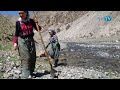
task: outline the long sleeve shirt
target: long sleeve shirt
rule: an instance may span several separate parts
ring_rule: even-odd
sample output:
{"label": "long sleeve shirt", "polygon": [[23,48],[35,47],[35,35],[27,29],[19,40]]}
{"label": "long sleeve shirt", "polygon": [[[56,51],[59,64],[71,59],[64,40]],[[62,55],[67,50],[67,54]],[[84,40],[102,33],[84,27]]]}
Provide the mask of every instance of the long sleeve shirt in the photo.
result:
{"label": "long sleeve shirt", "polygon": [[[22,28],[21,27],[20,21],[18,21],[16,22],[16,31],[15,32],[14,40],[13,41],[14,43],[18,43],[18,38],[19,36],[22,36],[23,32]],[[35,30],[39,31],[37,29],[36,25],[33,19],[30,19],[30,22],[32,24],[33,28],[35,28]],[[24,23],[27,26],[29,22]],[[41,27],[39,26],[39,28],[41,30]],[[33,34],[34,34],[34,33]],[[33,35],[34,36],[34,35]]]}

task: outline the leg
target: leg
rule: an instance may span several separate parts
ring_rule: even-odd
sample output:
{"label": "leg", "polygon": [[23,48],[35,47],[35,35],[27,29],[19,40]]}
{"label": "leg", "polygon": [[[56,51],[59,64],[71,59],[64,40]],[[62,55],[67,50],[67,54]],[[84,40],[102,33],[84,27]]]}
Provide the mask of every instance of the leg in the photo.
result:
{"label": "leg", "polygon": [[36,59],[36,51],[35,44],[33,43],[31,55],[30,66],[30,73],[32,76],[35,69]]}
{"label": "leg", "polygon": [[22,78],[24,78],[24,79],[29,77],[30,73],[29,63],[30,57],[29,51],[25,43],[24,44],[24,39],[18,38],[19,54],[21,61],[21,66]]}
{"label": "leg", "polygon": [[59,59],[58,60],[60,52],[58,48],[56,48],[54,55],[54,67],[57,67]]}
{"label": "leg", "polygon": [[54,61],[53,66],[56,67],[58,66],[58,62],[59,60],[58,59],[54,59]]}
{"label": "leg", "polygon": [[21,60],[22,72],[22,77],[24,78],[28,78],[30,74],[29,62],[30,58],[30,57],[29,53],[25,52],[26,51],[22,52],[21,50],[20,56]]}
{"label": "leg", "polygon": [[29,65],[28,61],[24,60],[21,60],[22,68],[22,78],[28,78],[30,74]]}

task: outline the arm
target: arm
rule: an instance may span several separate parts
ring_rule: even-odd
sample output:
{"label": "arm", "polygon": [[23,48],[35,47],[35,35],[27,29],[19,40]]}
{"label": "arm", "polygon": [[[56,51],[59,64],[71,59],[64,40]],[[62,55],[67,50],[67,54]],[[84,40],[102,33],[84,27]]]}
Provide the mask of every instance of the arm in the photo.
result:
{"label": "arm", "polygon": [[18,42],[19,30],[19,22],[16,22],[16,28],[14,38],[13,40],[14,44],[14,49],[15,51],[18,47]]}
{"label": "arm", "polygon": [[50,44],[50,42],[46,45],[46,50]]}
{"label": "arm", "polygon": [[56,35],[53,35],[53,36],[50,41],[52,43],[57,43],[58,41],[58,39]]}
{"label": "arm", "polygon": [[[33,26],[35,29],[36,30],[38,31],[36,25],[35,21],[32,19],[31,18],[31,22]],[[41,32],[41,28],[42,29],[40,25],[39,24],[39,29]]]}
{"label": "arm", "polygon": [[18,38],[19,34],[18,30],[19,32],[19,27],[18,23],[20,22],[16,22],[16,28],[14,37],[13,41],[14,43],[18,43]]}
{"label": "arm", "polygon": [[58,39],[59,38],[55,35],[52,37],[54,37],[55,45],[56,48],[57,46],[60,51],[60,45]]}
{"label": "arm", "polygon": [[56,41],[57,40],[53,37],[52,36],[49,40],[48,44],[47,45],[46,47],[47,49],[50,44],[51,43],[55,43]]}

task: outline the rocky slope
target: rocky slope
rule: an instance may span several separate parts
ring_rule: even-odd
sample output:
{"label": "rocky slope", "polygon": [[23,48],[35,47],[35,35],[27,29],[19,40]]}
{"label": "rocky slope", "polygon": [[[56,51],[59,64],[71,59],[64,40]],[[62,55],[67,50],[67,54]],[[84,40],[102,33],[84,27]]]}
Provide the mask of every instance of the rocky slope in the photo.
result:
{"label": "rocky slope", "polygon": [[[88,11],[90,12],[85,12],[84,14],[80,16],[75,20],[74,20],[71,22],[65,24],[64,22],[64,24],[58,23],[55,25],[55,24],[52,26],[47,28],[50,29],[50,28],[54,29],[58,32],[57,34],[60,40],[65,41],[79,41],[77,42],[87,40],[88,42],[88,38],[90,40],[99,40],[99,41],[104,39],[105,40],[113,40],[111,39],[116,40],[118,38],[119,38],[120,31],[119,27],[120,21],[119,23],[120,19],[120,12],[118,11]],[[111,21],[106,21],[104,20],[105,16],[112,16]],[[47,34],[45,37],[46,37],[49,35]],[[78,11],[74,12],[77,13],[77,12]],[[66,17],[65,21],[67,19]]]}

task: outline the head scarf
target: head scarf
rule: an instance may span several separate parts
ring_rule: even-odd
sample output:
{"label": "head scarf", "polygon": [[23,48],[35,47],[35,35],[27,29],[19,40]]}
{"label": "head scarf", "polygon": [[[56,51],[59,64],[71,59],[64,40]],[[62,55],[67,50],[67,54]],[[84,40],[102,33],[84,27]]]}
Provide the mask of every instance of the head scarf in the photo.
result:
{"label": "head scarf", "polygon": [[54,35],[56,34],[55,30],[51,29],[49,30],[48,31],[48,32],[52,32],[53,36]]}
{"label": "head scarf", "polygon": [[27,22],[29,21],[29,12],[28,11],[24,11],[26,14],[27,12],[27,17],[24,21],[20,16],[18,19],[18,21]]}

